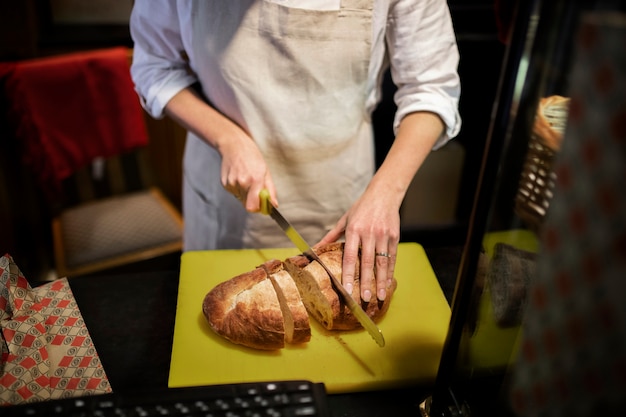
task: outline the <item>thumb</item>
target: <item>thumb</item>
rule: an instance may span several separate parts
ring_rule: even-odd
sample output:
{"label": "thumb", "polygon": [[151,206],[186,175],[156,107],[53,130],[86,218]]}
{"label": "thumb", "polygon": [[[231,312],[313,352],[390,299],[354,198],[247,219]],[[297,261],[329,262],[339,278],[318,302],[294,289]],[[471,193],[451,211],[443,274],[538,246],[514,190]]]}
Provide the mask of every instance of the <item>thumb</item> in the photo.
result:
{"label": "thumb", "polygon": [[315,246],[316,247],[322,246],[328,244],[338,241],[344,235],[345,229],[345,223],[343,217],[335,226],[335,227],[328,232]]}

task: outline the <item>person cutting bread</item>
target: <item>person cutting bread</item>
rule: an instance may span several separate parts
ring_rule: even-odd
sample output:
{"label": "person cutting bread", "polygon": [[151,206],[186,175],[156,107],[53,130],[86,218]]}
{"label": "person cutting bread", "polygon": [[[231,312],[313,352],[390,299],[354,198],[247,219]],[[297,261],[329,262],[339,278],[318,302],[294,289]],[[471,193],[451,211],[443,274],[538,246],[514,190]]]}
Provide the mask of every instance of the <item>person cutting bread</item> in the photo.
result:
{"label": "person cutting bread", "polygon": [[[458,133],[461,124],[458,109],[460,83],[457,71],[459,56],[446,0],[181,0],[135,0],[130,22],[134,51],[131,73],[144,108],[154,117],[170,116],[188,130],[184,156],[183,211],[185,221],[184,250],[288,247],[293,246],[269,216],[260,215],[259,191],[268,189],[273,202],[308,242],[319,244],[345,240],[342,282],[351,293],[360,252],[361,299],[385,299],[388,280],[393,277],[400,231],[399,209],[410,183],[429,152],[445,144]],[[371,115],[380,100],[383,74],[389,68],[398,89],[394,99],[398,107],[394,121],[395,139],[381,166],[376,171]]]}

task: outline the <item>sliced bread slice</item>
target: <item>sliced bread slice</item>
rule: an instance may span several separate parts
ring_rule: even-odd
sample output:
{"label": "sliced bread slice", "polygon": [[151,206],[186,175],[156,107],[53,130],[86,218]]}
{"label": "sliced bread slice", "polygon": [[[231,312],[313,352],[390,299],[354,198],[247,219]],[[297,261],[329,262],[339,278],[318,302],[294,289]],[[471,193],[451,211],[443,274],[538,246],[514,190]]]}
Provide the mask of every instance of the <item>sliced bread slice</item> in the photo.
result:
{"label": "sliced bread slice", "polygon": [[303,303],[296,285],[290,275],[284,268],[283,262],[276,260],[265,262],[263,266],[266,270],[276,290],[283,314],[285,326],[285,342],[292,344],[302,344],[310,341],[311,335],[311,331],[308,313]]}

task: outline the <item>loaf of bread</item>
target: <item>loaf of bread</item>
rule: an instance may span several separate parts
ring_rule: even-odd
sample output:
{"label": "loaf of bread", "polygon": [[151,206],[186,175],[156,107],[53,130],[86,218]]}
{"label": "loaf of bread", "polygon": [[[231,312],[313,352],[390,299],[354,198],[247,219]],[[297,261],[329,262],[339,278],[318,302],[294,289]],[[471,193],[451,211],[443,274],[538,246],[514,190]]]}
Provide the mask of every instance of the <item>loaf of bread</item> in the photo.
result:
{"label": "loaf of bread", "polygon": [[535,120],[532,129],[534,134],[547,146],[554,151],[559,151],[566,126],[569,109],[570,98],[557,95],[552,96],[545,97],[540,100],[537,111]]}
{"label": "loaf of bread", "polygon": [[[282,261],[271,260],[249,272],[244,273],[219,284],[205,296],[202,308],[209,325],[217,334],[234,343],[257,349],[274,350],[283,348],[285,343],[300,344],[308,342],[311,337],[309,314],[328,330],[354,330],[362,327],[337,294],[327,273],[321,265],[302,254]],[[317,249],[316,253],[337,279],[341,281],[343,250],[343,243],[334,243]],[[397,284],[394,278],[387,289],[387,296],[384,302],[378,302],[375,297],[362,307],[375,322],[379,321],[387,311]],[[360,302],[360,283],[357,271],[353,289],[353,298]]]}
{"label": "loaf of bread", "polygon": [[285,334],[284,317],[278,296],[264,266],[252,270],[217,285],[205,296],[202,308],[211,328],[218,334],[234,343],[258,349],[271,350],[283,348],[285,341]]}

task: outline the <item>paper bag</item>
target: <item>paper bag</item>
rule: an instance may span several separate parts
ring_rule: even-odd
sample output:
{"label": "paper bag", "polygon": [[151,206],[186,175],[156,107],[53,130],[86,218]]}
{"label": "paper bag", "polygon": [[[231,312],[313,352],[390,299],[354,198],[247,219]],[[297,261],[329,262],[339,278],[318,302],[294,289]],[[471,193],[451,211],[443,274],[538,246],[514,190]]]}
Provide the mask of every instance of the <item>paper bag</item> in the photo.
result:
{"label": "paper bag", "polygon": [[10,255],[5,255],[0,260],[0,405],[6,405],[111,392],[111,387],[79,309],[66,279],[59,279],[32,289]]}

